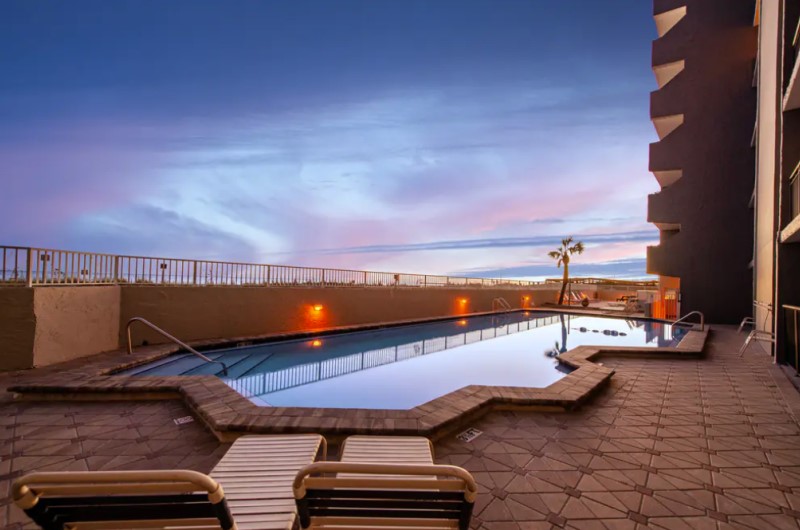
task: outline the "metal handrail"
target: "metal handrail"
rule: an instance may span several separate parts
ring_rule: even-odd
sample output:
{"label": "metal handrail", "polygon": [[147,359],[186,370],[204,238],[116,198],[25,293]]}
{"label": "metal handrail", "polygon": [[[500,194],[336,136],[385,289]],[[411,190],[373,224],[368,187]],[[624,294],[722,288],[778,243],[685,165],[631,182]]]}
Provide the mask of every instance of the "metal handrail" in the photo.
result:
{"label": "metal handrail", "polygon": [[269,264],[107,254],[54,249],[0,245],[0,283],[21,283],[30,287],[36,285],[198,285],[255,286],[307,286],[444,287],[489,287],[534,289],[547,287],[544,282],[526,280],[451,276],[311,267]]}
{"label": "metal handrail", "polygon": [[[148,285],[278,287],[298,286],[349,287],[458,288],[490,288],[544,290],[554,288],[551,280],[539,281],[371,271],[223,261],[198,260],[183,258],[154,257],[95,253],[43,248],[0,245],[0,285],[10,284],[31,286],[82,285]],[[653,283],[592,278],[573,278],[572,283],[579,283],[634,287]]]}
{"label": "metal handrail", "polygon": [[800,307],[787,304],[782,305],[783,309],[788,311],[792,311],[793,315],[793,321],[794,339],[795,361],[795,367],[796,375],[800,375],[800,345],[797,340],[800,339],[798,328],[798,312],[800,312]]}
{"label": "metal handrail", "polygon": [[196,350],[184,342],[177,338],[145,319],[140,317],[132,317],[127,323],[126,329],[127,339],[127,350],[128,354],[132,354],[131,327],[134,322],[140,322],[163,336],[178,345],[207,362],[220,364],[223,368],[223,375],[228,375],[228,367],[224,362],[211,359]]}
{"label": "metal handrail", "polygon": [[495,305],[502,308],[507,310],[511,310],[512,308],[510,304],[505,298],[501,297],[498,297],[493,299],[492,304],[492,310],[496,309],[495,308]]}
{"label": "metal handrail", "polygon": [[692,311],[675,321],[670,325],[674,326],[683,321],[692,315],[696,314],[700,316],[700,330],[703,331],[704,329],[704,314],[699,311]]}

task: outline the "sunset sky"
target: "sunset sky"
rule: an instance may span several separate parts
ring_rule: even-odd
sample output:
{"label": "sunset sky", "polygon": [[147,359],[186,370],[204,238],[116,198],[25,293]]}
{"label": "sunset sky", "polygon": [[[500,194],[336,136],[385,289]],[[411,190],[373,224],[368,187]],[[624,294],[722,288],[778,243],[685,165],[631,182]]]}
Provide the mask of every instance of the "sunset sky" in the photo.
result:
{"label": "sunset sky", "polygon": [[0,244],[50,247],[103,252],[443,274],[536,278],[560,273],[546,254],[566,234],[585,241],[588,251],[576,260],[575,275],[643,277],[645,246],[657,242],[657,230],[646,222],[646,196],[659,188],[647,169],[648,143],[657,139],[648,115],[649,91],[656,89],[650,65],[650,42],[655,36],[651,3],[640,0],[391,0],[172,2],[139,0],[3,1],[0,21]]}

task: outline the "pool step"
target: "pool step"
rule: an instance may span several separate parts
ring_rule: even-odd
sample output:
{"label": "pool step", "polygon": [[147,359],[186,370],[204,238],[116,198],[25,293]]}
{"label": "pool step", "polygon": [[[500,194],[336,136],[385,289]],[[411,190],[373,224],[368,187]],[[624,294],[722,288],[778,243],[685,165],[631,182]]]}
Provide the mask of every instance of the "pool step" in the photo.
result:
{"label": "pool step", "polygon": [[156,375],[175,375],[170,369],[165,368],[161,371],[157,370],[161,367],[168,366],[177,361],[189,355],[190,354],[173,354],[161,359],[124,371],[119,375],[147,375],[151,376]]}
{"label": "pool step", "polygon": [[[227,377],[233,377],[233,367],[240,361],[252,355],[252,352],[244,351],[238,351],[234,350],[223,353],[205,353],[206,356],[213,360],[219,360],[225,363],[229,370]],[[183,372],[179,375],[222,375],[222,366],[217,363],[213,363],[203,362],[203,363]]]}
{"label": "pool step", "polygon": [[158,376],[175,375],[182,375],[196,367],[206,364],[206,361],[192,354],[187,353],[176,356],[173,362],[160,365],[156,367],[151,371],[144,371],[136,375],[154,375]]}
{"label": "pool step", "polygon": [[233,365],[229,371],[229,378],[235,379],[245,375],[256,366],[273,356],[274,352],[269,351],[265,352],[254,353],[236,363],[238,364]]}

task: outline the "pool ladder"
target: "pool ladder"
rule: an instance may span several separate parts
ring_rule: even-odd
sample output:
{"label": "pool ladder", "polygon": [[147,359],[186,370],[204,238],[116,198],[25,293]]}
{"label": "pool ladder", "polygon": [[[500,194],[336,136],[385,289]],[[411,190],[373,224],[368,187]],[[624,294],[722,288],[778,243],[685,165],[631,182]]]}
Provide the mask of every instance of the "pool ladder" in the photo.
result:
{"label": "pool ladder", "polygon": [[700,316],[700,331],[704,331],[704,314],[699,311],[691,311],[691,312],[678,319],[671,323],[672,327],[679,323],[683,322],[685,320],[689,317],[696,314]]}
{"label": "pool ladder", "polygon": [[496,308],[500,308],[508,311],[513,310],[511,306],[505,298],[501,297],[498,297],[492,300],[492,311],[496,310]]}
{"label": "pool ladder", "polygon": [[222,375],[228,375],[228,367],[224,362],[210,359],[190,346],[149,321],[141,317],[132,317],[127,323],[126,329],[127,341],[127,350],[128,354],[132,354],[131,327],[133,323],[140,322],[154,331],[208,363],[214,363],[222,365]]}

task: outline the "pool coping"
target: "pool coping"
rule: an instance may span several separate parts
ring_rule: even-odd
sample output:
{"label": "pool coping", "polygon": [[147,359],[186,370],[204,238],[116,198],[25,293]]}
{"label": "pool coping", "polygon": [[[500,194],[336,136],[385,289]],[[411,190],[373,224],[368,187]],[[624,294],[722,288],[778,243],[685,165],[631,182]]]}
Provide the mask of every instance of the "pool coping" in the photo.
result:
{"label": "pool coping", "polygon": [[[20,376],[8,389],[17,399],[38,400],[97,400],[100,395],[104,399],[182,399],[220,440],[228,441],[245,434],[320,433],[335,437],[356,434],[421,435],[436,439],[491,410],[525,408],[552,411],[575,410],[583,405],[610,380],[615,371],[597,362],[604,355],[652,356],[678,358],[701,356],[709,333],[694,326],[675,347],[579,346],[559,356],[557,360],[575,370],[545,388],[470,385],[407,410],[337,408],[259,407],[214,375],[192,376],[159,376],[113,375],[113,373],[160,359],[180,350],[170,345],[149,346],[136,349],[130,356],[122,349],[42,368]],[[191,346],[212,346],[258,340],[280,340],[299,337],[295,332],[233,339],[191,342]],[[364,330],[364,325],[304,332],[301,336]],[[426,319],[383,324],[366,329],[432,321]],[[499,313],[495,312],[445,317],[440,320]],[[530,312],[554,313],[549,308]]]}

